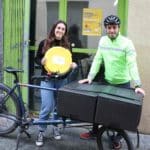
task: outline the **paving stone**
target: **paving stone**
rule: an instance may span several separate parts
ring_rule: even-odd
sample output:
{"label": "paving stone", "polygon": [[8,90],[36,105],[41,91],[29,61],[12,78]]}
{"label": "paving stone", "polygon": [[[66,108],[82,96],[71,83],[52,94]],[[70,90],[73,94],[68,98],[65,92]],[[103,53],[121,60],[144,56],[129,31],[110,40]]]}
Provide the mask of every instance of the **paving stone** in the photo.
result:
{"label": "paving stone", "polygon": [[[35,143],[36,137],[38,133],[37,126],[33,126],[29,128],[28,132],[30,133],[31,137],[32,138],[29,138],[24,134],[21,136],[18,150],[61,150],[97,150],[97,145],[95,140],[83,140],[79,138],[79,134],[83,132],[87,132],[88,127],[75,127],[67,128],[63,131],[62,132],[62,140],[58,141],[54,140],[52,136],[52,126],[49,126],[45,136],[46,136],[44,146],[39,148],[37,147],[36,147]],[[18,132],[16,129],[16,131],[4,137],[0,137],[0,150],[15,150],[16,144],[16,137]],[[146,135],[140,134],[140,148],[135,148],[135,150],[150,150],[150,135]],[[135,133],[133,133],[129,132],[129,135],[133,142],[135,147],[136,147],[137,137]]]}

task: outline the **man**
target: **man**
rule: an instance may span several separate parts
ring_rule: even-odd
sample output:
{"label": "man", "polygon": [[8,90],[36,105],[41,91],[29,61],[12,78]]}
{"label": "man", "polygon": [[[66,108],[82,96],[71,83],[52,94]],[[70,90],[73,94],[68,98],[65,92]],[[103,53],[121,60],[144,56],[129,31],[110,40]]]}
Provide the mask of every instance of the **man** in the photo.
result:
{"label": "man", "polygon": [[[106,31],[106,36],[101,37],[99,43],[97,52],[95,56],[87,78],[79,81],[79,83],[87,83],[91,84],[99,70],[102,63],[104,63],[105,71],[104,73],[105,83],[108,84],[121,87],[128,88],[130,87],[130,81],[132,80],[134,83],[135,88],[135,92],[138,93],[138,92],[144,95],[145,95],[145,91],[141,88],[141,83],[138,71],[136,60],[136,52],[133,44],[132,41],[127,38],[123,36],[119,33],[120,25],[120,20],[117,16],[111,15],[104,19],[104,24]],[[93,126],[93,130],[87,133],[82,133],[79,138],[85,139],[89,139],[94,136],[97,132],[98,128],[98,125],[94,124]],[[115,148],[121,146],[117,144]]]}

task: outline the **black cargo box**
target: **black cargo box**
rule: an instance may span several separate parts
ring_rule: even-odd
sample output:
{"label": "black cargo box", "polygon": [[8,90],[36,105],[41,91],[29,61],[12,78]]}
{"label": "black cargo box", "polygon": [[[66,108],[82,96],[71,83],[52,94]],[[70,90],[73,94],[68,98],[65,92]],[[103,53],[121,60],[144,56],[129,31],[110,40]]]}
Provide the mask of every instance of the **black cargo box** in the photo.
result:
{"label": "black cargo box", "polygon": [[[137,94],[133,91],[135,90],[129,89],[119,88],[111,86],[107,86],[106,89],[103,89],[103,93],[100,93],[98,97],[97,107],[96,109],[95,122],[103,125],[127,130],[134,131],[136,130],[139,123],[141,114],[142,106],[142,95]],[[105,94],[108,93],[110,94]]]}
{"label": "black cargo box", "polygon": [[81,91],[77,89],[78,86],[82,86],[83,85],[76,83],[78,82],[73,82],[75,83],[67,84],[69,85],[65,86],[64,87],[59,89],[57,99],[57,111],[60,116],[68,117],[75,120],[78,120],[86,122],[93,123],[95,119],[95,114],[97,98],[97,93],[84,91],[85,90]]}
{"label": "black cargo box", "polygon": [[58,90],[57,109],[59,115],[73,119],[92,123],[96,123],[107,126],[134,131],[136,130],[139,123],[141,114],[142,106],[142,99],[143,99],[142,95],[136,94],[133,89],[118,88],[118,87],[106,85],[101,85],[97,83],[94,83],[90,85],[88,84],[80,84],[77,82],[73,82],[71,83],[66,85]]}

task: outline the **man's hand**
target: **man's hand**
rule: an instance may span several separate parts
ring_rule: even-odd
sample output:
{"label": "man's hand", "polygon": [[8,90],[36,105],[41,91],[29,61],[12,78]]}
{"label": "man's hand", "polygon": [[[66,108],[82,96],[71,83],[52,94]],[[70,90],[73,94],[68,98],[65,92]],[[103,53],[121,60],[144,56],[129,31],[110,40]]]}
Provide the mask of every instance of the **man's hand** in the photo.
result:
{"label": "man's hand", "polygon": [[86,78],[86,79],[79,80],[78,83],[82,84],[85,83],[91,84],[92,82],[92,80]]}
{"label": "man's hand", "polygon": [[135,92],[137,93],[141,93],[144,97],[145,95],[145,91],[141,88],[137,87],[139,88],[135,88]]}

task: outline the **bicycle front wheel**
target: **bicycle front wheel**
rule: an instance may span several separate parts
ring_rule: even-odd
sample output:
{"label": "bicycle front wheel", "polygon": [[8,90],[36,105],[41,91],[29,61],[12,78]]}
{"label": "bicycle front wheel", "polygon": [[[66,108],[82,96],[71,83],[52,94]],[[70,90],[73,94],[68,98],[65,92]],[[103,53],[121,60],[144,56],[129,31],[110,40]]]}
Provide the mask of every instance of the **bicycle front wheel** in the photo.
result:
{"label": "bicycle front wheel", "polygon": [[0,135],[4,135],[12,132],[17,128],[17,120],[20,116],[19,105],[17,99],[17,97],[15,93],[9,94],[8,94],[10,90],[10,88],[3,84],[0,84]]}
{"label": "bicycle front wheel", "polygon": [[[113,129],[105,127],[101,127],[99,130],[97,137],[97,142],[99,150],[103,150],[116,149],[129,150],[133,150],[133,145],[128,135],[124,130],[120,129]],[[118,145],[116,147],[118,146],[120,148],[115,148],[115,139]]]}

